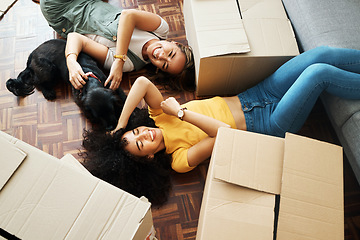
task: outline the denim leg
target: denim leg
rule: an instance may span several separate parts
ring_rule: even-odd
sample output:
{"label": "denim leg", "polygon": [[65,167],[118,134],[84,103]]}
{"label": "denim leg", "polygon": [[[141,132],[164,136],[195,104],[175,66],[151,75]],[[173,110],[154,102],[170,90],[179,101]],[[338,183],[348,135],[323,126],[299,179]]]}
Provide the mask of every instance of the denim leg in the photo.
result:
{"label": "denim leg", "polygon": [[271,135],[284,136],[285,132],[297,132],[302,127],[318,98],[323,91],[325,91],[336,96],[347,99],[360,99],[360,74],[347,71],[331,65],[322,63],[318,63],[311,65],[304,70],[280,100],[270,117],[270,129],[273,129]]}
{"label": "denim leg", "polygon": [[316,63],[326,63],[337,67],[344,70],[357,73],[360,73],[360,50],[341,48],[328,47],[326,46],[322,46],[310,50],[303,53],[293,58],[284,64],[276,71],[270,76],[264,80],[264,84],[267,90],[275,96],[280,98],[292,85],[304,70],[309,66]]}

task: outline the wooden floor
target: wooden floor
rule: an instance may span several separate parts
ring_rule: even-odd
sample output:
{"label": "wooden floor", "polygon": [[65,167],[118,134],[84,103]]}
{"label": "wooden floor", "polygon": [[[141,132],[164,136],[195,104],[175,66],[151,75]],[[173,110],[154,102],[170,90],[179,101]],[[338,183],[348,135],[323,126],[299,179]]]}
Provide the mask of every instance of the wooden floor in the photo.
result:
{"label": "wooden floor", "polygon": [[[64,87],[58,90],[58,100],[51,102],[45,100],[41,93],[37,92],[25,98],[17,98],[5,88],[6,79],[15,77],[24,69],[28,55],[33,49],[46,40],[56,37],[42,16],[38,5],[30,0],[18,0],[10,9],[0,21],[0,130],[5,132],[35,146],[59,158],[69,152],[79,159],[78,154],[81,145],[83,128],[87,129],[91,126],[83,117],[73,101],[68,87]],[[172,173],[172,179],[173,187],[168,202],[161,207],[152,209],[153,217],[158,239],[164,240],[179,239],[195,239],[200,208],[208,163],[204,163],[192,171],[185,174]],[[170,26],[170,38],[186,44],[185,33],[182,12],[182,0],[109,0],[110,3],[125,8],[136,8],[154,12],[164,17]],[[360,240],[360,188],[345,157],[344,164],[345,239]],[[327,118],[321,103],[317,103],[309,119],[301,130],[299,134],[321,140],[338,144],[336,136]],[[129,87],[129,83],[142,73],[125,74],[122,86],[126,91]],[[193,93],[181,93],[174,96],[181,102],[196,98]],[[164,95],[168,96],[174,94],[164,91]]]}

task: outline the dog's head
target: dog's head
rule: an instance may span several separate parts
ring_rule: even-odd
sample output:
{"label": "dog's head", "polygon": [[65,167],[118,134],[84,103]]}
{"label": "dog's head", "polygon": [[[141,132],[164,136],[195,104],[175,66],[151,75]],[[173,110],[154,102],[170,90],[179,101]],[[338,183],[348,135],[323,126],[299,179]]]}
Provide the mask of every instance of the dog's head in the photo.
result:
{"label": "dog's head", "polygon": [[89,119],[91,123],[96,124],[101,128],[109,131],[115,129],[118,123],[118,120],[120,116],[123,105],[123,103],[119,97],[115,92],[109,89],[101,88],[96,88],[89,91],[83,96],[82,101],[83,109],[85,116]]}
{"label": "dog's head", "polygon": [[7,89],[15,95],[18,96],[26,96],[32,94],[34,91],[35,87],[33,83],[34,74],[32,70],[28,68],[25,69],[25,70],[21,72],[17,78],[18,79],[8,79],[6,83],[6,85]]}

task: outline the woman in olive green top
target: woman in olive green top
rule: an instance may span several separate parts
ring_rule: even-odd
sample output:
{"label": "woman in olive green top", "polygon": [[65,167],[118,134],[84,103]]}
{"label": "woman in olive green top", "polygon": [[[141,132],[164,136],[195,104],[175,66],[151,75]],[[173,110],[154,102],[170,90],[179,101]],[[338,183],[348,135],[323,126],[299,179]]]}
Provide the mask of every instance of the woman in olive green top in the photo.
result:
{"label": "woman in olive green top", "polygon": [[110,84],[110,89],[117,89],[122,79],[122,73],[140,69],[148,63],[152,64],[163,72],[162,78],[171,79],[167,84],[176,89],[194,90],[194,76],[195,76],[193,56],[190,48],[175,42],[164,41],[169,31],[169,27],[165,20],[158,15],[148,12],[133,9],[123,10],[100,0],[40,0],[41,11],[51,27],[63,37],[67,38],[66,55],[70,77],[70,81],[76,89],[80,89],[86,82],[87,77],[77,62],[77,56],[82,51],[93,57],[106,69],[110,70],[109,76],[104,85]]}

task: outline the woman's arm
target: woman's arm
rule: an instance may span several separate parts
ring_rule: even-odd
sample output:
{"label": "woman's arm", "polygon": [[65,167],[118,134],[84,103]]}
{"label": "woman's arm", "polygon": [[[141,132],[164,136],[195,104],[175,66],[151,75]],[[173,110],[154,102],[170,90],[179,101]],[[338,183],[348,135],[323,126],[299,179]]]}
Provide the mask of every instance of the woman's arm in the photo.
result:
{"label": "woman's arm", "polygon": [[[192,124],[196,126],[202,130],[210,137],[216,137],[218,128],[223,127],[230,127],[229,125],[223,122],[208,116],[194,112],[189,110],[185,110],[185,114],[184,115],[183,120]],[[177,118],[177,113],[181,108],[180,104],[177,102],[175,98],[171,97],[169,97],[169,98],[162,102],[161,103],[161,107],[166,114],[176,116]]]}
{"label": "woman's arm", "polygon": [[118,130],[118,129],[126,127],[128,121],[131,114],[140,102],[143,98],[147,104],[152,108],[156,109],[161,108],[160,105],[163,100],[162,94],[160,92],[157,88],[150,80],[144,77],[137,78],[129,92],[119,119],[118,124],[114,131]]}
{"label": "woman's arm", "polygon": [[[153,31],[157,29],[161,24],[161,20],[159,16],[153,13],[132,9],[126,9],[128,10],[123,10],[120,16],[119,21],[117,35],[116,51],[116,55],[126,55],[130,42],[133,31],[136,28],[140,30],[149,31]],[[112,65],[109,76],[104,84],[107,85],[111,81],[110,89],[117,89],[120,85],[122,78],[122,72],[124,61],[120,59],[116,59]]]}
{"label": "woman's arm", "polygon": [[[216,138],[217,132],[220,127],[230,127],[230,125],[218,120],[189,110],[185,110],[185,115],[183,116],[183,120],[192,124],[196,126],[205,132],[209,136],[193,146],[188,150],[187,158],[189,166],[195,166],[210,157],[212,152],[213,146]],[[164,112],[170,115],[177,116],[178,112],[181,108],[180,104],[173,98],[168,98],[160,104]]]}
{"label": "woman's arm", "polygon": [[194,167],[198,165],[202,162],[209,158],[211,156],[213,148],[216,138],[214,137],[206,137],[198,143],[188,149],[187,156],[187,160],[190,167]]}
{"label": "woman's arm", "polygon": [[193,124],[203,130],[208,136],[195,145],[188,149],[187,158],[188,163],[190,167],[196,166],[202,162],[210,157],[211,155],[216,138],[219,127],[226,127],[230,128],[230,125],[223,122],[207,116],[186,110],[185,109],[185,114],[183,120]]}
{"label": "woman's arm", "polygon": [[69,71],[69,79],[71,83],[75,89],[79,89],[86,84],[85,80],[88,77],[86,76],[77,60],[78,55],[82,52],[86,53],[92,57],[101,65],[103,65],[105,61],[108,49],[108,48],[103,45],[96,42],[76,32],[68,33],[65,53],[67,66]]}

